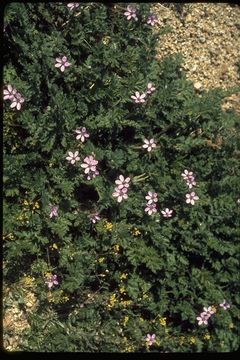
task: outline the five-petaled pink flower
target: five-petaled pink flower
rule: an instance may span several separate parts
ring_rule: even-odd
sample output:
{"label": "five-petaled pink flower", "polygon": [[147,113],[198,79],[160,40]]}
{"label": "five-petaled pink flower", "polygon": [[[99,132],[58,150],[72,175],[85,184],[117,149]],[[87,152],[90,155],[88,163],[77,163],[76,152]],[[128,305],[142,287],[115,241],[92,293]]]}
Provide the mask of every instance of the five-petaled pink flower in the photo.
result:
{"label": "five-petaled pink flower", "polygon": [[149,346],[150,345],[151,346],[156,340],[155,339],[156,335],[155,334],[149,335],[151,334],[147,334],[145,338],[145,339]]}
{"label": "five-petaled pink flower", "polygon": [[211,306],[207,307],[204,307],[203,309],[205,314],[206,314],[210,317],[213,313],[214,315],[214,311],[213,311]]}
{"label": "five-petaled pink flower", "polygon": [[145,139],[144,140],[144,145],[143,143],[142,148],[146,148],[149,153],[154,147],[155,149],[156,145],[153,138],[149,140]]}
{"label": "five-petaled pink flower", "polygon": [[209,315],[203,312],[204,313],[199,314],[201,315],[196,318],[198,322],[198,325],[203,325],[201,324],[208,325],[208,323]]}
{"label": "five-petaled pink flower", "polygon": [[156,89],[151,82],[147,84],[147,88],[146,92],[147,94],[151,94],[152,92],[156,90]]}
{"label": "five-petaled pink flower", "polygon": [[124,14],[127,18],[127,20],[129,20],[133,18],[134,20],[138,20],[136,13],[136,8],[133,7],[129,5],[128,4],[127,9],[124,13]]}
{"label": "five-petaled pink flower", "polygon": [[4,97],[2,98],[5,100],[13,100],[13,99],[15,96],[17,92],[17,90],[16,89],[11,86],[13,85],[8,85],[7,84],[6,89],[3,90]]}
{"label": "five-petaled pink flower", "polygon": [[190,190],[193,186],[197,185],[196,184],[195,177],[194,178],[193,173],[185,169],[183,173],[181,175],[186,182],[186,183]]}
{"label": "five-petaled pink flower", "polygon": [[117,187],[119,190],[123,188],[127,188],[129,187],[130,177],[124,178],[123,175],[120,175],[118,179],[115,182],[116,185],[117,183]]}
{"label": "five-petaled pink flower", "polygon": [[150,215],[153,213],[156,213],[157,212],[156,205],[157,204],[153,203],[151,204],[147,204],[145,210],[146,213],[147,211],[148,215]]}
{"label": "five-petaled pink flower", "polygon": [[51,289],[53,285],[58,285],[59,283],[57,279],[57,275],[53,275],[49,276],[47,280],[45,282],[48,286],[49,289]]}
{"label": "five-petaled pink flower", "polygon": [[157,193],[153,193],[150,191],[148,191],[148,193],[145,197],[146,201],[147,199],[147,204],[153,204],[151,203],[156,202],[158,201],[158,197]]}
{"label": "five-petaled pink flower", "polygon": [[58,215],[58,211],[59,207],[58,205],[51,205],[50,203],[49,207],[50,205],[50,212],[49,216],[50,218],[55,217],[59,216]]}
{"label": "five-petaled pink flower", "polygon": [[89,217],[92,223],[95,223],[101,219],[99,215],[99,213],[97,213],[89,215]]}
{"label": "five-petaled pink flower", "polygon": [[60,68],[60,69],[62,73],[65,69],[65,68],[70,66],[72,64],[67,61],[67,57],[65,56],[61,57],[63,58],[56,58],[56,62],[55,67]]}
{"label": "five-petaled pink flower", "polygon": [[76,2],[72,2],[74,3],[68,3],[67,6],[70,10],[74,10],[72,9],[79,7],[80,4]]}
{"label": "five-petaled pink flower", "polygon": [[193,176],[193,172],[189,172],[189,171],[185,169],[183,173],[180,175],[185,179],[183,180],[188,180],[189,176],[191,178]]}
{"label": "five-petaled pink flower", "polygon": [[117,201],[120,202],[124,199],[127,199],[128,197],[127,192],[129,190],[125,187],[120,189],[117,187],[116,186],[115,190],[112,195],[113,197],[117,197]]}
{"label": "five-petaled pink flower", "polygon": [[226,309],[230,308],[230,304],[226,302],[225,298],[223,302],[224,303],[219,304],[219,306],[223,308],[224,310],[228,310]]}
{"label": "five-petaled pink flower", "polygon": [[79,154],[79,152],[77,151],[74,153],[70,151],[69,150],[68,155],[66,158],[71,164],[74,164],[75,162],[80,160],[80,157],[78,156]]}
{"label": "five-petaled pink flower", "polygon": [[85,156],[84,163],[81,164],[81,167],[85,169],[84,171],[86,175],[87,174],[90,172],[95,172],[96,170],[96,166],[98,163],[98,161],[94,159],[95,158],[91,155],[86,157]]}
{"label": "five-petaled pink flower", "polygon": [[21,105],[24,101],[24,99],[21,94],[17,92],[11,99],[12,103],[11,102],[10,108],[12,108],[16,107],[17,110],[20,110],[21,109]]}
{"label": "five-petaled pink flower", "polygon": [[170,210],[167,208],[164,210],[160,212],[163,214],[163,217],[170,218],[168,217],[172,217],[173,210]]}
{"label": "five-petaled pink flower", "polygon": [[134,101],[136,103],[144,103],[145,101],[146,94],[145,93],[141,94],[140,93],[140,92],[136,91],[134,96],[133,94],[131,97]]}
{"label": "five-petaled pink flower", "polygon": [[155,14],[151,14],[148,16],[147,23],[148,24],[152,26],[156,24],[154,23],[156,23],[158,22],[157,18]]}
{"label": "five-petaled pink flower", "polygon": [[196,192],[191,192],[190,194],[186,194],[186,203],[192,203],[190,204],[194,205],[195,201],[199,199],[199,197],[194,193]]}
{"label": "five-petaled pink flower", "polygon": [[87,137],[88,139],[89,135],[85,127],[81,127],[81,128],[75,130],[75,133],[77,133],[76,139],[78,140],[79,139],[82,141],[80,142],[84,142]]}
{"label": "five-petaled pink flower", "polygon": [[96,166],[98,163],[98,161],[94,159],[95,158],[91,155],[86,157],[85,156],[84,163],[81,164],[81,167],[84,168],[84,173],[87,174],[87,180],[90,180],[94,178],[98,175],[99,175],[99,171],[97,170]]}

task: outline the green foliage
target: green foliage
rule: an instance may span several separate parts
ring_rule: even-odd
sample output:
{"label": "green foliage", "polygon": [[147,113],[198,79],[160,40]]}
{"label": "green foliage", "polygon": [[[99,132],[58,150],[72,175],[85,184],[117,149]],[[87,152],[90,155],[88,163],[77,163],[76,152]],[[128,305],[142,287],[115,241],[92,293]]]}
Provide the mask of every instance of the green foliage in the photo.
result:
{"label": "green foliage", "polygon": [[[150,4],[138,3],[138,21],[128,21],[124,15],[126,4],[81,3],[72,13],[64,3],[12,3],[5,6],[4,61],[4,83],[13,85],[25,98],[20,111],[10,108],[8,100],[4,102],[4,243],[4,279],[7,284],[19,281],[25,273],[35,277],[36,285],[33,290],[39,301],[39,306],[29,318],[30,328],[25,330],[20,349],[28,351],[146,352],[214,352],[235,351],[238,346],[239,306],[238,245],[239,187],[239,118],[235,112],[221,112],[221,100],[228,94],[221,90],[203,91],[200,97],[180,69],[181,57],[170,57],[159,63],[155,58],[155,43],[168,28],[156,33],[145,21],[150,12]],[[190,192],[180,175],[187,168],[196,175],[197,186],[194,190],[200,198],[193,206],[186,203],[185,194]],[[127,199],[119,203],[112,196],[116,179],[120,174],[131,179]],[[98,161],[99,176],[88,182],[80,165],[84,158],[93,153]],[[206,328],[198,325],[196,319],[203,307],[214,305],[217,309],[208,326],[209,339],[205,339]],[[150,216],[144,210],[147,191],[156,191],[158,195],[158,212]],[[143,104],[135,104],[130,97],[137,91],[144,92],[149,81],[157,88]],[[71,65],[62,72],[55,66],[55,57],[66,55]],[[59,284],[48,291],[45,281],[46,273],[58,274]],[[84,125],[91,136],[83,143],[76,139],[75,129]],[[143,140],[154,137],[158,147],[151,152],[142,149]],[[79,151],[80,161],[72,165],[67,162],[68,151]],[[145,335],[156,333],[156,344],[146,348]],[[50,218],[49,203],[59,205],[58,217]],[[159,212],[167,207],[173,210],[173,218],[166,219]],[[97,211],[102,219],[93,225],[88,217]],[[226,312],[218,306],[225,299],[232,304]]]}

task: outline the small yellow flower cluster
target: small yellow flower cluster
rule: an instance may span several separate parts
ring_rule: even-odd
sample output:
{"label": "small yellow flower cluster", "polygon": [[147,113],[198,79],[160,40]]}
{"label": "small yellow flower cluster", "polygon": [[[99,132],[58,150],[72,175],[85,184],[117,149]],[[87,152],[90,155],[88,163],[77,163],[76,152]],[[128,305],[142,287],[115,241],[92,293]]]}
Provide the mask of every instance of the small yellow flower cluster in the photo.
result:
{"label": "small yellow flower cluster", "polygon": [[215,314],[217,312],[217,308],[213,305],[212,304],[211,309]]}
{"label": "small yellow flower cluster", "polygon": [[135,226],[131,232],[133,236],[137,236],[141,234],[141,233]]}
{"label": "small yellow flower cluster", "polygon": [[120,275],[120,280],[123,281],[121,280],[126,280],[128,276],[128,273],[123,273]]}
{"label": "small yellow flower cluster", "polygon": [[111,295],[107,306],[108,306],[108,307],[110,310],[113,306],[114,308],[114,306],[117,301],[116,294],[114,293],[115,294]]}
{"label": "small yellow flower cluster", "polygon": [[106,36],[102,38],[102,42],[104,45],[108,45],[110,40],[110,37],[108,36]]}
{"label": "small yellow flower cluster", "polygon": [[180,336],[179,339],[179,344],[182,345],[183,345],[184,341],[185,341],[185,337],[184,336]]}
{"label": "small yellow flower cluster", "polygon": [[125,316],[123,320],[123,326],[127,326],[126,325],[129,320],[129,316]]}
{"label": "small yellow flower cluster", "polygon": [[63,290],[58,290],[54,292],[50,292],[50,290],[47,294],[47,298],[50,303],[56,303],[54,304],[60,303],[64,303],[68,301],[69,299],[70,298],[66,295],[64,295]]}
{"label": "small yellow flower cluster", "polygon": [[23,279],[22,277],[22,282],[24,286],[32,286],[34,282],[35,278],[25,274],[24,275]]}
{"label": "small yellow flower cluster", "polygon": [[52,276],[52,273],[50,272],[45,272],[44,275],[45,278],[47,279]]}
{"label": "small yellow flower cluster", "polygon": [[119,293],[122,294],[126,294],[126,289],[124,287],[120,287],[119,289]]}
{"label": "small yellow flower cluster", "polygon": [[123,338],[124,347],[122,351],[125,352],[134,352],[135,348],[134,345],[131,344],[125,336]]}
{"label": "small yellow flower cluster", "polygon": [[205,333],[203,337],[203,339],[208,341],[208,339],[209,341],[211,337],[209,333]]}
{"label": "small yellow flower cluster", "polygon": [[194,337],[190,337],[189,340],[190,345],[191,344],[195,344],[196,342],[196,338]]}
{"label": "small yellow flower cluster", "polygon": [[[25,199],[23,202],[24,205],[27,206],[31,207],[32,209],[32,214],[34,211],[35,210],[40,208],[39,202],[38,201],[34,202],[31,202]],[[25,211],[28,209],[24,208]]]}
{"label": "small yellow flower cluster", "polygon": [[112,246],[112,251],[113,249],[114,254],[118,254],[120,249],[120,246],[117,244],[116,244]]}
{"label": "small yellow flower cluster", "polygon": [[105,258],[106,257],[101,257],[99,258],[98,258],[97,262],[100,263],[104,262]]}
{"label": "small yellow flower cluster", "polygon": [[166,326],[166,317],[162,318],[161,319],[160,317],[159,322],[161,326]]}
{"label": "small yellow flower cluster", "polygon": [[48,247],[52,250],[58,250],[58,245],[55,243],[54,243]]}
{"label": "small yellow flower cluster", "polygon": [[8,234],[4,236],[3,234],[3,240],[7,239],[8,237],[10,240],[14,240],[15,238],[15,236],[11,233]]}
{"label": "small yellow flower cluster", "polygon": [[111,232],[113,227],[113,224],[111,222],[107,222],[107,220],[104,225],[104,227],[106,230]]}
{"label": "small yellow flower cluster", "polygon": [[20,221],[24,224],[25,222],[28,223],[29,223],[28,219],[29,219],[27,215],[25,214],[21,214],[23,215],[19,215],[16,219]]}
{"label": "small yellow flower cluster", "polygon": [[229,324],[229,329],[233,329],[234,328],[234,324],[232,323]]}
{"label": "small yellow flower cluster", "polygon": [[133,301],[131,300],[121,300],[120,303],[123,307],[126,307],[132,304]]}

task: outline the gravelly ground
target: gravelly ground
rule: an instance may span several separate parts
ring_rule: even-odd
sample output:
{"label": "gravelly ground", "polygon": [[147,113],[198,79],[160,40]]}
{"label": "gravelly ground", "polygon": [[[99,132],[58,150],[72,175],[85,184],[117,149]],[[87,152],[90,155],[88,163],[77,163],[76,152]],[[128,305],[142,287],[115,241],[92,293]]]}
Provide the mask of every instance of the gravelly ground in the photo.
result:
{"label": "gravelly ground", "polygon": [[[183,6],[172,3],[155,3],[152,7],[153,12],[157,14],[160,28],[167,25],[171,26],[171,32],[160,37],[157,52],[157,58],[160,60],[169,54],[181,53],[183,57],[183,67],[188,78],[194,82],[194,86],[196,90],[216,88],[219,87],[226,89],[236,86],[240,86],[240,6],[223,3],[188,3]],[[225,100],[224,108],[234,107],[240,113],[240,94],[238,93]]]}

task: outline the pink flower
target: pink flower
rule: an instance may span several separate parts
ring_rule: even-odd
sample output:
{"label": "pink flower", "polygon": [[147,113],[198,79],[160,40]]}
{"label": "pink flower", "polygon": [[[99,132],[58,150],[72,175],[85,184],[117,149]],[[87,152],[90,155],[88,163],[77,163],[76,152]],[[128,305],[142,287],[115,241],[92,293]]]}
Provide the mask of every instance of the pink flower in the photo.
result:
{"label": "pink flower", "polygon": [[81,127],[81,128],[75,130],[75,131],[78,135],[76,137],[77,141],[79,139],[82,141],[80,142],[84,142],[86,137],[87,139],[89,136],[89,134],[87,132],[85,127]]}
{"label": "pink flower", "polygon": [[213,313],[214,315],[214,311],[213,311],[211,306],[207,307],[204,307],[203,309],[205,314],[209,315],[209,318]]}
{"label": "pink flower", "polygon": [[186,180],[186,183],[189,188],[190,189],[197,184],[196,183],[196,182],[194,177],[192,176],[190,177]]}
{"label": "pink flower", "polygon": [[204,313],[201,313],[199,317],[196,318],[198,322],[198,325],[202,325],[203,324],[208,325],[208,322],[209,316]]}
{"label": "pink flower", "polygon": [[151,82],[147,84],[147,88],[146,92],[147,94],[151,94],[152,92],[156,90],[156,89]]}
{"label": "pink flower", "polygon": [[55,67],[60,67],[61,72],[62,72],[66,69],[65,68],[70,66],[72,64],[67,61],[67,57],[65,56],[61,57],[63,58],[56,58],[56,62]]}
{"label": "pink flower", "polygon": [[149,153],[152,149],[156,147],[156,145],[153,138],[149,140],[145,139],[144,140],[144,145],[142,145],[142,148],[146,148]]}
{"label": "pink flower", "polygon": [[157,212],[156,205],[157,204],[153,203],[151,204],[147,204],[146,209],[145,207],[145,212],[149,213],[147,214],[150,215],[153,213],[156,213]]}
{"label": "pink flower", "polygon": [[57,275],[51,275],[45,282],[48,286],[49,289],[51,289],[53,285],[58,285],[59,283],[57,279]]}
{"label": "pink flower", "polygon": [[120,175],[118,179],[115,182],[115,184],[119,185],[117,187],[118,189],[127,188],[129,187],[130,177],[124,178],[123,175]]}
{"label": "pink flower", "polygon": [[189,178],[190,176],[190,178],[193,177],[193,173],[188,171],[189,170],[184,170],[184,172],[180,175],[185,179],[183,180],[188,180]]}
{"label": "pink flower", "polygon": [[191,192],[190,194],[186,194],[186,203],[192,203],[190,204],[194,205],[195,201],[199,199],[199,197],[194,193],[196,192]]}
{"label": "pink flower", "polygon": [[134,93],[136,94],[131,96],[131,97],[134,101],[136,103],[144,103],[145,101],[146,94],[145,93],[141,94],[140,95],[140,91],[139,93],[138,91]]}
{"label": "pink flower", "polygon": [[117,197],[117,201],[120,202],[124,199],[127,199],[128,197],[127,193],[128,189],[126,188],[118,189],[120,188],[116,187],[115,190],[112,195],[113,197]]}
{"label": "pink flower", "polygon": [[55,217],[59,216],[58,215],[58,211],[59,207],[58,205],[51,205],[50,203],[50,212],[49,216],[50,218]]}
{"label": "pink flower", "polygon": [[145,196],[145,198],[147,201],[147,205],[149,205],[153,203],[153,202],[157,202],[158,201],[158,197],[157,193],[153,193],[150,191],[149,190],[147,196]]}
{"label": "pink flower", "polygon": [[230,304],[226,302],[225,298],[223,302],[224,303],[219,304],[219,306],[223,308],[224,310],[228,310],[226,309],[230,308]]}
{"label": "pink flower", "polygon": [[87,174],[90,172],[95,172],[96,170],[96,166],[98,163],[98,161],[94,159],[95,158],[91,155],[86,157],[85,156],[84,163],[81,164],[81,167],[85,169],[84,171],[86,175]]}
{"label": "pink flower", "polygon": [[10,108],[12,108],[16,107],[17,110],[20,110],[21,109],[21,105],[24,101],[24,99],[21,94],[17,92],[11,99],[12,103],[11,102]]}
{"label": "pink flower", "polygon": [[92,223],[95,223],[101,219],[98,213],[93,214],[89,215],[89,217]]}
{"label": "pink flower", "polygon": [[156,340],[155,339],[156,335],[154,334],[151,335],[149,334],[148,333],[145,339],[149,346],[151,346]]}
{"label": "pink flower", "polygon": [[157,18],[155,14],[150,14],[147,20],[147,24],[148,24],[152,26],[156,23],[158,22]]}
{"label": "pink flower", "polygon": [[163,216],[167,218],[172,217],[172,214],[173,210],[170,210],[167,208],[163,211],[160,212],[164,215]]}
{"label": "pink flower", "polygon": [[7,84],[6,89],[3,90],[4,97],[2,98],[5,100],[13,100],[13,97],[14,99],[17,92],[17,90],[10,85],[8,85]]}
{"label": "pink flower", "polygon": [[73,152],[69,151],[68,154],[69,155],[65,158],[72,164],[76,163],[75,162],[80,160],[80,157],[78,156],[79,152],[77,150],[73,155]]}
{"label": "pink flower", "polygon": [[79,5],[81,4],[77,3],[73,2],[75,3],[68,3],[67,6],[70,10],[73,10],[75,8],[79,7]]}
{"label": "pink flower", "polygon": [[132,17],[134,20],[138,20],[138,19],[136,15],[136,8],[133,7],[129,5],[128,7],[127,5],[127,11],[124,12],[124,14],[127,18],[127,20],[130,20]]}

